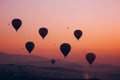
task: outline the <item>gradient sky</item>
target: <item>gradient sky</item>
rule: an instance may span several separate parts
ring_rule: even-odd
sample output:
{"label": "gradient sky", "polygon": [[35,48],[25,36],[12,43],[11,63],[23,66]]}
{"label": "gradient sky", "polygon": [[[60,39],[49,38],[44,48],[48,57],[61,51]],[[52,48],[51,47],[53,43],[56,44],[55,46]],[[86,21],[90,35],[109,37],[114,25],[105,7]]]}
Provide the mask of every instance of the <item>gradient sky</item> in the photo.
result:
{"label": "gradient sky", "polygon": [[[64,42],[70,43],[72,47],[70,54],[67,56],[67,60],[72,61],[76,61],[80,63],[87,64],[85,57],[86,53],[91,52],[95,53],[97,57],[95,63],[103,63],[107,64],[118,65],[120,66],[120,64],[118,64],[120,60],[120,0],[0,0],[0,51],[2,52],[6,52],[12,54],[21,54],[28,55],[28,53],[26,49],[25,48],[25,43],[28,41],[32,41],[35,43],[35,47],[31,54],[32,55],[38,55],[49,58],[55,58],[64,59],[63,55],[62,54],[59,49],[60,44]],[[11,24],[11,20],[15,18],[19,18],[21,19],[23,23],[21,27],[18,31],[18,32],[15,31]],[[47,27],[49,31],[47,36],[46,36],[45,40],[42,40],[42,39],[38,33],[38,31],[40,27]],[[74,30],[77,30],[75,29],[79,29],[83,31],[83,35],[79,41],[77,41],[73,34]],[[69,27],[69,29],[66,28]]]}

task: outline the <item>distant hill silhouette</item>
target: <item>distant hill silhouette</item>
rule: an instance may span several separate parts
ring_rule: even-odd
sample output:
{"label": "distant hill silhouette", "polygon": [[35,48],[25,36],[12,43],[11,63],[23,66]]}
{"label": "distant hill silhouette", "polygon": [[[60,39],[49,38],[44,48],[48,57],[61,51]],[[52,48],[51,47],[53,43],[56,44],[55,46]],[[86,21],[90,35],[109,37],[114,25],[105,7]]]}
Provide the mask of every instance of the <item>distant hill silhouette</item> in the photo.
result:
{"label": "distant hill silhouette", "polygon": [[40,60],[44,61],[49,59],[41,57],[40,56],[28,55],[11,55],[6,53],[0,52],[0,64],[9,64],[13,63],[16,64],[14,63],[19,64],[24,62],[37,61],[42,61]]}
{"label": "distant hill silhouette", "polygon": [[[54,66],[52,65],[51,65],[50,60],[52,59],[45,58],[40,56],[28,55],[12,55],[2,52],[0,52],[0,64],[18,64],[27,65],[25,64],[40,66]],[[79,65],[75,63],[69,62],[64,61],[59,59],[56,59],[56,62],[55,67],[56,65],[59,66],[64,67],[68,66],[66,67],[78,68],[78,69],[83,67],[79,64]]]}
{"label": "distant hill silhouette", "polygon": [[[111,66],[111,65],[102,64],[98,64],[98,63],[91,67],[94,68],[90,71],[87,71],[88,67],[87,67],[84,65],[69,62],[58,59],[56,59],[56,64],[54,65],[53,66],[50,62],[51,59],[46,58],[38,56],[28,55],[11,55],[6,53],[0,52],[0,80],[115,80],[120,80],[120,67]],[[88,78],[85,79],[85,74],[87,74],[92,78],[88,79]]]}

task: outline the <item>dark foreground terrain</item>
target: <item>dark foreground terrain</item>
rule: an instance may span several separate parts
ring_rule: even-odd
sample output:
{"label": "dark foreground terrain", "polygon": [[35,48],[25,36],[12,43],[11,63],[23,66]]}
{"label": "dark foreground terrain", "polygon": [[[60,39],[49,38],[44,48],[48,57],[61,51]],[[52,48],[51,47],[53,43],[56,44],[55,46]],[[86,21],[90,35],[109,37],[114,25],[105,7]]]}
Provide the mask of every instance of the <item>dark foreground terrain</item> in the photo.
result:
{"label": "dark foreground terrain", "polygon": [[73,70],[75,69],[70,69],[59,67],[38,67],[31,65],[20,65],[8,64],[6,65],[0,65],[0,80],[100,80],[95,78],[87,79],[78,78],[81,77],[78,75],[82,73],[81,71]]}
{"label": "dark foreground terrain", "polygon": [[88,67],[88,66],[75,63],[65,61],[57,59],[56,58],[56,62],[53,66],[50,62],[50,59],[44,58],[45,57],[26,55],[11,55],[4,53],[0,52],[0,80],[120,80],[120,67],[118,66],[113,66],[105,64],[99,64],[97,63],[92,66],[92,68]]}

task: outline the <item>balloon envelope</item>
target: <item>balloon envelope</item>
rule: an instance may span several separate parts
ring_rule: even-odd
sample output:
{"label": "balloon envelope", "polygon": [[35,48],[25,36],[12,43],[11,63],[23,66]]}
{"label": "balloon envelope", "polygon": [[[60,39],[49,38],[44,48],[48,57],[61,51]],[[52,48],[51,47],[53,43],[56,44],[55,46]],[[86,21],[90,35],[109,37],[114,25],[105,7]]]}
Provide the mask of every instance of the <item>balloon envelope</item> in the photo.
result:
{"label": "balloon envelope", "polygon": [[79,40],[82,35],[82,31],[80,30],[75,30],[74,32],[74,36]]}
{"label": "balloon envelope", "polygon": [[69,27],[66,28],[69,29]]}
{"label": "balloon envelope", "polygon": [[39,33],[43,39],[45,38],[48,33],[48,29],[44,27],[43,27],[39,29]]}
{"label": "balloon envelope", "polygon": [[92,64],[96,58],[96,55],[93,53],[89,53],[86,55],[86,59],[90,65],[91,64]]}
{"label": "balloon envelope", "polygon": [[66,43],[64,43],[60,45],[60,49],[64,56],[66,58],[71,49],[71,48],[70,44]]}
{"label": "balloon envelope", "polygon": [[52,63],[53,65],[56,63],[55,59],[52,59],[51,61],[51,65]]}
{"label": "balloon envelope", "polygon": [[23,22],[19,19],[13,19],[12,21],[12,25],[16,31],[21,27],[22,23]]}
{"label": "balloon envelope", "polygon": [[34,46],[35,46],[33,42],[30,41],[26,43],[25,46],[28,52],[31,53],[34,48]]}

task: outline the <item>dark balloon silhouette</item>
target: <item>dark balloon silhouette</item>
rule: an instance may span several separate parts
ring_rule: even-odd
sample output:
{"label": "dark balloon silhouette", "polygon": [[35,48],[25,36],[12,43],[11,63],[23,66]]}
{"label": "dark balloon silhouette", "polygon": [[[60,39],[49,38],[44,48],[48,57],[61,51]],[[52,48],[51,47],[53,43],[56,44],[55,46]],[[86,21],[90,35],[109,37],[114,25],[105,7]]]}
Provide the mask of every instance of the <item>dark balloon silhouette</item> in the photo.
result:
{"label": "dark balloon silhouette", "polygon": [[51,64],[55,65],[54,64],[56,63],[55,59],[51,59]]}
{"label": "dark balloon silhouette", "polygon": [[28,52],[31,53],[34,48],[34,46],[35,46],[33,42],[29,41],[30,42],[26,42],[25,46]]}
{"label": "dark balloon silhouette", "polygon": [[48,33],[48,29],[44,27],[43,27],[39,29],[39,33],[43,39],[45,38]]}
{"label": "dark balloon silhouette", "polygon": [[81,30],[75,30],[74,32],[74,36],[79,40],[82,35],[83,34]]}
{"label": "dark balloon silhouette", "polygon": [[69,27],[66,28],[69,29]]}
{"label": "dark balloon silhouette", "polygon": [[18,30],[21,26],[22,25],[22,21],[19,19],[13,19],[12,21],[12,25],[17,32]]}
{"label": "dark balloon silhouette", "polygon": [[70,44],[66,43],[64,43],[60,45],[60,49],[64,56],[66,58],[71,49],[71,48]]}
{"label": "dark balloon silhouette", "polygon": [[89,53],[86,55],[86,59],[90,65],[95,61],[96,57],[97,56],[93,53]]}

